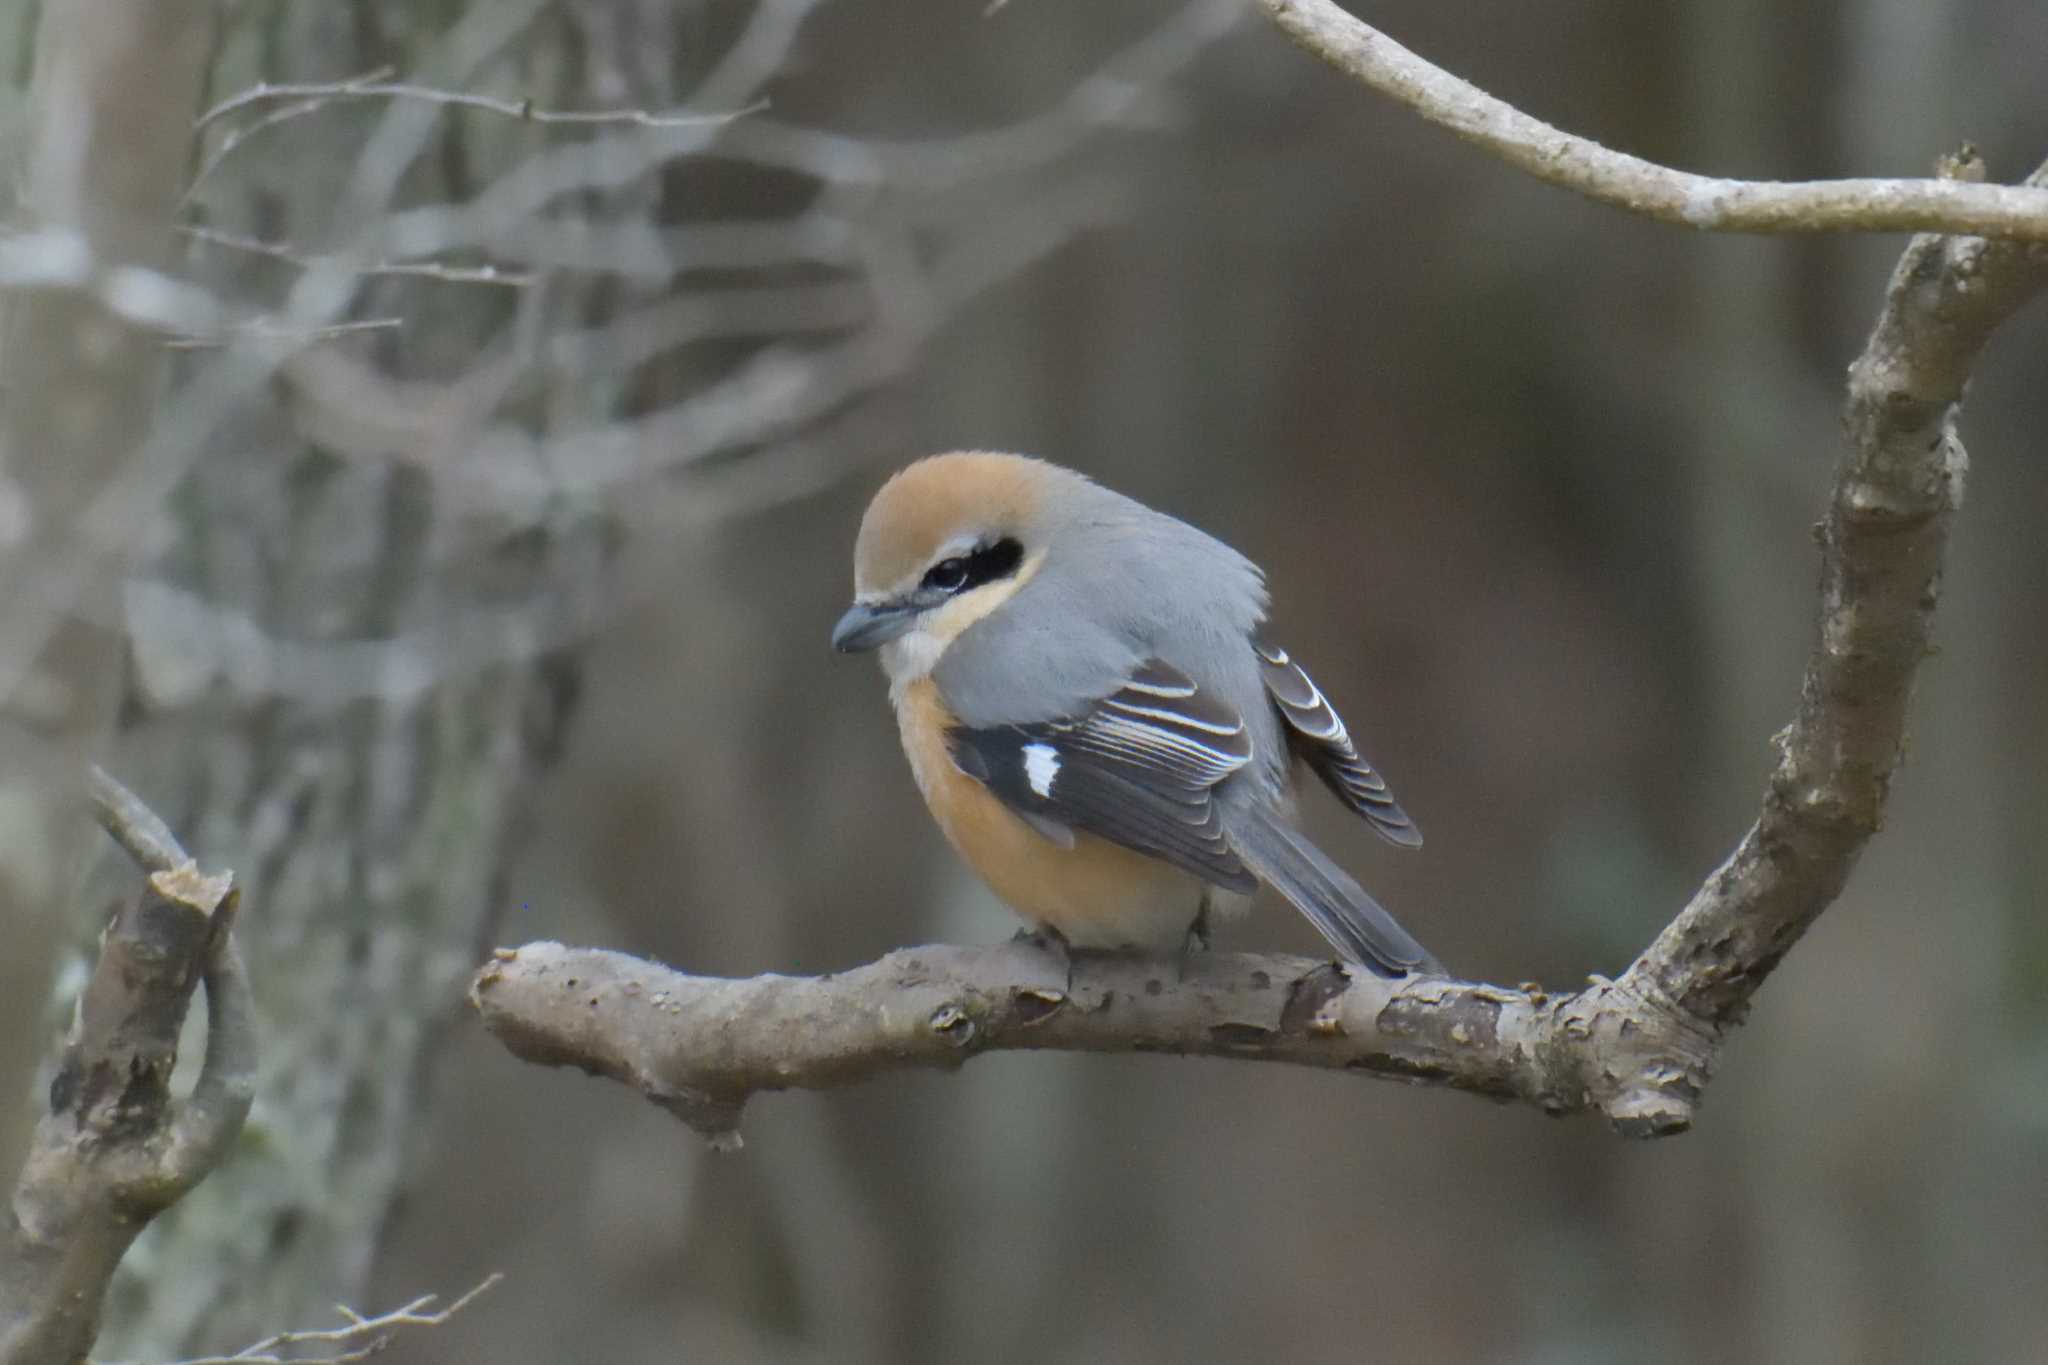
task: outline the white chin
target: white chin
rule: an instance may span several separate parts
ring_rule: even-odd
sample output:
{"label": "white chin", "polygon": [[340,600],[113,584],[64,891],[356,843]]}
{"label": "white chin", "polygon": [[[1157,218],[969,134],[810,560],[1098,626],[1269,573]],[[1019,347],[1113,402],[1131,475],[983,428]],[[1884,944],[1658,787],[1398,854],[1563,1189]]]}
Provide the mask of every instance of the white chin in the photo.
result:
{"label": "white chin", "polygon": [[944,645],[925,629],[916,628],[880,647],[879,656],[883,670],[893,686],[900,687],[927,676],[936,664]]}

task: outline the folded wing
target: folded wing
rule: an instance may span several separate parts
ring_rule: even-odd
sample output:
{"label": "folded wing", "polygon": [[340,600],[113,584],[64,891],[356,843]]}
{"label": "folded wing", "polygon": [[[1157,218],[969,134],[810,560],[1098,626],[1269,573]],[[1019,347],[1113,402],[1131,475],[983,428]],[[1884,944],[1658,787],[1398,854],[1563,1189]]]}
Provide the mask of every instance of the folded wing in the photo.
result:
{"label": "folded wing", "polygon": [[1423,835],[1393,797],[1383,777],[1359,754],[1340,717],[1304,670],[1283,649],[1261,642],[1253,645],[1262,662],[1265,687],[1286,724],[1290,747],[1346,806],[1366,819],[1375,831],[1390,842],[1409,847],[1420,846]]}
{"label": "folded wing", "polygon": [[[1262,803],[1232,802],[1226,815],[1216,788],[1253,762],[1254,741],[1242,718],[1175,668],[1156,659],[1141,664],[1118,690],[1074,718],[980,728],[957,726],[947,734],[954,762],[1055,843],[1070,845],[1076,830],[1165,861],[1215,885],[1246,894],[1265,880],[1294,904],[1345,957],[1391,974],[1437,969],[1435,962],[1358,884]],[[1413,828],[1354,750],[1325,704],[1329,770],[1352,774],[1374,826],[1398,842],[1414,842]],[[1311,683],[1289,695],[1318,696]],[[1299,710],[1315,724],[1311,706]]]}
{"label": "folded wing", "polygon": [[1028,724],[952,729],[947,736],[956,765],[1057,842],[1062,831],[1079,830],[1163,860],[1216,885],[1248,894],[1257,881],[1230,846],[1215,796],[1215,786],[1251,762],[1254,744],[1242,719],[1172,666],[1154,659],[1141,664],[1118,690],[1079,716]]}

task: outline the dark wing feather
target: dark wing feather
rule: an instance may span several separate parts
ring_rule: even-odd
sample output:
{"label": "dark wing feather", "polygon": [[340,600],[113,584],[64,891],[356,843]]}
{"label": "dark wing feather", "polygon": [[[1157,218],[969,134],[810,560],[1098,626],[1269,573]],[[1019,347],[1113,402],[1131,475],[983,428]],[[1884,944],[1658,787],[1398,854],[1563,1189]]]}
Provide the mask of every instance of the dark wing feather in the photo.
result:
{"label": "dark wing feather", "polygon": [[1443,975],[1441,965],[1370,895],[1307,840],[1268,809],[1256,807],[1247,812],[1234,846],[1257,875],[1280,891],[1345,957],[1392,976],[1417,971]]}
{"label": "dark wing feather", "polygon": [[1080,716],[1021,725],[950,729],[947,739],[956,764],[1039,829],[1049,824],[1080,830],[1173,864],[1213,884],[1248,894],[1257,882],[1230,846],[1214,796],[1214,786],[1252,761],[1253,741],[1242,719],[1171,666],[1153,659],[1139,666],[1120,689]]}
{"label": "dark wing feather", "polygon": [[1412,847],[1422,844],[1422,834],[1392,795],[1383,777],[1358,753],[1340,717],[1307,674],[1283,649],[1264,643],[1255,643],[1268,693],[1286,724],[1290,748],[1316,773],[1343,804],[1367,820],[1376,832],[1392,843]]}

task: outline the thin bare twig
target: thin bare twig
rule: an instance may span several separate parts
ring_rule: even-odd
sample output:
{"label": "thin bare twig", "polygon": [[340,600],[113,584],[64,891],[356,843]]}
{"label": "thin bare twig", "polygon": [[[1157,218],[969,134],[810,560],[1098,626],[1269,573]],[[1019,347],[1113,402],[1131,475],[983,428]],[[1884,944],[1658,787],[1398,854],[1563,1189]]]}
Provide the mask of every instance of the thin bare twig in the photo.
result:
{"label": "thin bare twig", "polygon": [[[418,1327],[437,1329],[503,1280],[503,1272],[494,1272],[446,1307],[428,1311],[439,1295],[425,1294],[398,1308],[369,1318],[342,1304],[335,1307],[347,1322],[340,1328],[294,1330],[277,1333],[229,1355],[186,1358],[172,1365],[347,1365],[377,1355],[391,1344],[398,1329]],[[323,1346],[342,1348],[327,1354],[285,1354],[288,1347]]]}
{"label": "thin bare twig", "polygon": [[260,83],[218,102],[195,118],[193,125],[195,131],[202,130],[214,122],[240,110],[276,98],[295,98],[318,97],[338,89],[350,90],[387,80],[395,74],[395,67],[383,65],[358,75],[336,82],[323,82],[300,85],[289,83]]}
{"label": "thin bare twig", "polygon": [[1664,167],[1550,126],[1418,56],[1327,0],[1258,0],[1260,8],[1295,42],[1363,84],[1537,178],[1658,221],[1710,231],[1757,233],[1882,232],[1934,231],[2048,242],[2048,188],[1977,183],[1968,179],[1848,179],[1805,182],[1746,181],[1701,175]]}
{"label": "thin bare twig", "polygon": [[383,79],[391,71],[388,67],[365,76],[330,82],[260,83],[217,104],[194,121],[198,129],[245,108],[279,99],[315,101],[373,98],[405,99],[453,107],[470,108],[538,124],[589,125],[625,125],[649,128],[669,128],[718,124],[766,109],[765,99],[735,111],[711,112],[673,110],[656,112],[642,109],[558,110],[537,106],[530,98],[517,100]]}
{"label": "thin bare twig", "polygon": [[[326,108],[327,100],[315,97],[303,99],[273,110],[238,127],[229,129],[215,148],[207,154],[184,188],[179,200],[180,208],[189,203],[215,170],[246,142],[269,129]],[[239,96],[230,98],[200,116],[194,123],[195,137],[211,121],[248,104],[248,91]],[[369,82],[386,78],[393,73],[388,65],[355,78],[353,82]]]}
{"label": "thin bare twig", "polygon": [[642,479],[681,468],[744,444],[787,434],[870,392],[897,374],[911,354],[966,302],[1070,240],[1086,227],[1110,220],[1122,202],[1114,186],[1085,182],[1066,192],[1041,195],[1030,215],[1012,215],[973,238],[973,248],[954,248],[917,276],[879,283],[871,293],[892,312],[843,340],[813,348],[780,347],[762,351],[720,380],[662,409],[632,419],[567,433],[547,443],[533,443],[507,427],[470,454],[466,478],[485,488],[518,489],[526,469],[545,468],[556,489],[592,489]]}
{"label": "thin bare twig", "polygon": [[541,125],[628,126],[649,129],[713,127],[767,108],[765,99],[731,112],[707,113],[635,109],[568,111],[537,107],[529,100],[516,100],[387,80],[392,68],[386,67],[362,76],[334,82],[262,83],[218,103],[195,120],[196,132],[236,112],[281,100],[291,101],[227,132],[195,171],[180,200],[185,204],[229,156],[261,132],[321,110],[340,99],[400,99],[478,110]]}
{"label": "thin bare twig", "polygon": [[89,792],[97,819],[129,856],[147,872],[167,871],[190,864],[192,860],[167,825],[133,793],[95,763],[88,770]]}
{"label": "thin bare twig", "polygon": [[445,283],[529,287],[536,278],[532,272],[504,270],[492,265],[468,267],[429,261],[352,261],[337,255],[308,253],[283,243],[271,242],[214,228],[186,224],[176,229],[183,235],[209,245],[269,257],[302,269],[343,268],[360,275],[418,277]]}
{"label": "thin bare twig", "polygon": [[289,345],[295,349],[314,342],[328,340],[360,333],[401,329],[405,325],[403,318],[387,317],[351,320],[308,326],[300,326],[271,317],[258,316],[231,325],[220,332],[208,335],[167,336],[163,344],[173,349],[217,349],[232,345],[240,338],[252,338]]}
{"label": "thin bare twig", "polygon": [[1012,179],[1060,160],[1106,130],[1136,126],[1157,103],[1159,89],[1242,21],[1245,8],[1235,0],[1195,0],[1108,60],[1044,111],[1004,128],[926,140],[890,142],[782,124],[767,118],[741,120],[715,129],[685,129],[659,136],[622,132],[536,152],[464,204],[410,208],[390,215],[377,232],[380,254],[389,259],[410,259],[478,246],[496,255],[499,241],[527,233],[552,205],[571,195],[629,185],[673,157],[696,151],[804,176],[851,193],[872,193],[877,187],[929,196]]}

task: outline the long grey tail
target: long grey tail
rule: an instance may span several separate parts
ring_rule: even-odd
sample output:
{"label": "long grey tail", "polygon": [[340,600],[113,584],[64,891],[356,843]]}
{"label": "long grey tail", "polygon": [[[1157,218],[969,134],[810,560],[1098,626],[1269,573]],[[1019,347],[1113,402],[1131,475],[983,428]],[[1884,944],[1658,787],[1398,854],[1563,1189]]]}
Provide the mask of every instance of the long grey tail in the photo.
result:
{"label": "long grey tail", "polygon": [[1270,812],[1254,808],[1233,821],[1231,845],[1248,868],[1296,907],[1344,957],[1390,977],[1411,973],[1444,974],[1441,965],[1369,894],[1306,839]]}

